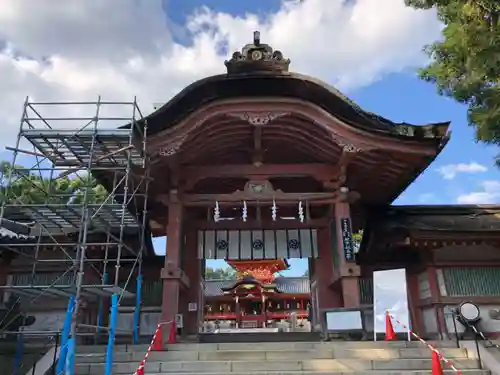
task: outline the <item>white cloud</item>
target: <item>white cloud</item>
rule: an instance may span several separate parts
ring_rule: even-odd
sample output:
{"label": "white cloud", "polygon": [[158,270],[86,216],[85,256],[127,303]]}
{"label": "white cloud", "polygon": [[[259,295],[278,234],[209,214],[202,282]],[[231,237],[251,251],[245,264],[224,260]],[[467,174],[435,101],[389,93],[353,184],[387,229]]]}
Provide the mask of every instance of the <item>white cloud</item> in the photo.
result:
{"label": "white cloud", "polygon": [[[343,90],[370,84],[385,74],[399,71],[423,63],[426,58],[421,51],[423,45],[439,37],[440,26],[433,11],[417,11],[404,6],[403,0],[358,0],[354,2],[327,0],[284,1],[279,11],[263,18],[251,13],[238,17],[204,8],[194,11],[186,25],[181,25],[193,39],[189,45],[182,45],[174,41],[170,30],[180,26],[171,24],[163,11],[162,0],[0,0],[0,73],[2,88],[0,95],[0,146],[14,141],[24,97],[28,95],[35,100],[54,101],[94,100],[98,94],[106,100],[131,100],[136,95],[144,112],[151,112],[154,102],[165,102],[188,84],[205,76],[225,72],[223,61],[234,51],[251,41],[253,30],[260,29],[263,41],[280,50],[292,60],[291,68],[295,71],[316,76],[333,84]],[[220,53],[221,45],[228,45],[227,54]],[[7,48],[2,50],[2,41],[6,41]]]}
{"label": "white cloud", "polygon": [[450,164],[442,166],[437,169],[437,172],[441,174],[444,179],[450,180],[456,177],[457,174],[464,173],[481,173],[487,171],[487,167],[483,165],[479,164],[475,162],[469,162],[471,163],[466,163]]}
{"label": "white cloud", "polygon": [[457,197],[457,203],[462,204],[496,204],[500,203],[500,181],[496,180],[488,180],[481,182],[479,190],[466,194],[461,195]]}

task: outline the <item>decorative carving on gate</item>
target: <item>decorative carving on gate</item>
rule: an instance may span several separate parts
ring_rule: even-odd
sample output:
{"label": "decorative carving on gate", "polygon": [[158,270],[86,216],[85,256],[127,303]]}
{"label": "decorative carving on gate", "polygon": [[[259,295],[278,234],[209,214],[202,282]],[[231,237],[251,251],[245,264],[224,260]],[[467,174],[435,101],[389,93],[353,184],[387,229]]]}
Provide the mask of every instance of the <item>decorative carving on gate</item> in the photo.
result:
{"label": "decorative carving on gate", "polygon": [[271,112],[236,112],[230,113],[227,115],[247,122],[252,125],[257,126],[264,126],[276,119],[290,114],[290,112]]}
{"label": "decorative carving on gate", "polygon": [[363,151],[362,149],[352,144],[347,144],[343,145],[343,152],[348,153],[358,153]]}
{"label": "decorative carving on gate", "polygon": [[255,180],[251,181],[249,181],[245,184],[244,191],[246,193],[259,195],[260,194],[267,195],[272,194],[276,192],[273,187],[270,181],[266,180],[259,181]]}
{"label": "decorative carving on gate", "polygon": [[162,156],[171,156],[177,153],[180,149],[183,143],[187,136],[182,136],[170,142],[165,146],[161,147],[159,153]]}

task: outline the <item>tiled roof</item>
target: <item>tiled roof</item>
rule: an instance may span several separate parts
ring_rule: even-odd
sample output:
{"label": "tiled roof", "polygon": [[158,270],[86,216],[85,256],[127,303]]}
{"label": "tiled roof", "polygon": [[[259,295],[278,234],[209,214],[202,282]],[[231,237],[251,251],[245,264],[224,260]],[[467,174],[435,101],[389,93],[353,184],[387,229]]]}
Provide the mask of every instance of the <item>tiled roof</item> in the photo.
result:
{"label": "tiled roof", "polygon": [[9,220],[3,219],[0,223],[0,240],[19,240],[23,241],[31,238],[29,235],[29,227],[25,225],[15,222]]}
{"label": "tiled roof", "polygon": [[[310,285],[308,277],[277,277],[274,283],[276,286],[278,291],[282,293],[293,294],[306,294],[310,293]],[[224,294],[221,288],[226,288],[230,287],[234,284],[236,280],[231,279],[229,280],[209,280],[205,281],[205,296],[209,297],[212,296],[219,296]]]}
{"label": "tiled roof", "polygon": [[4,228],[0,227],[0,238],[6,237],[11,238],[26,238],[26,236],[19,234],[16,233],[6,228]]}

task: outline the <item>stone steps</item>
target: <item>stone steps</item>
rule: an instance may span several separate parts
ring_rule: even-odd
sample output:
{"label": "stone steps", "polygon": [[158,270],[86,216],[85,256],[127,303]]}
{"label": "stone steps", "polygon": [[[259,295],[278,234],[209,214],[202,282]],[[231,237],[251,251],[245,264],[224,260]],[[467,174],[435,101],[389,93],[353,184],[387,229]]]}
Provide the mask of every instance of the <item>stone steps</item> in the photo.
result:
{"label": "stone steps", "polygon": [[199,341],[203,343],[243,343],[280,342],[294,342],[315,341],[319,341],[322,335],[318,332],[248,332],[244,333],[238,332],[233,332],[231,333],[219,333],[215,334],[209,333],[203,333],[199,335]]}
{"label": "stone steps", "polygon": [[[431,374],[431,352],[419,342],[333,342],[288,342],[238,343],[182,344],[168,345],[165,351],[151,352],[146,364],[145,373],[152,375],[213,375],[217,374],[228,375],[332,375],[339,374],[378,375],[384,374],[395,375],[418,375]],[[127,346],[115,346],[113,375],[133,375],[147,350],[147,345]],[[104,371],[105,347],[88,347],[79,346],[76,359],[78,375],[102,375]],[[454,342],[435,342],[438,348],[466,375],[489,375],[489,371],[477,370],[477,360],[469,358],[466,350],[454,347]],[[448,375],[447,366],[443,363],[443,368]]]}
{"label": "stone steps", "polygon": [[[298,350],[299,349],[286,350],[270,350],[266,351],[262,350],[248,351],[239,350],[217,351],[177,351],[151,352],[149,356],[149,361],[219,361],[242,360],[273,360],[284,359],[288,360],[317,359],[362,359],[366,360],[389,359],[428,359],[431,353],[426,349],[415,349],[411,348],[393,349],[358,349],[322,348],[318,349]],[[140,362],[144,356],[143,352],[137,351],[135,352],[115,352],[114,357],[115,362]],[[80,354],[76,356],[79,363],[105,362],[105,353],[97,354]],[[451,348],[447,348],[442,350],[446,358],[451,359],[467,359],[467,354],[464,349]]]}
{"label": "stone steps", "polygon": [[[225,374],[242,373],[250,369],[255,373],[271,371],[311,371],[327,373],[332,372],[353,372],[377,370],[382,371],[403,371],[427,369],[431,369],[431,359],[407,359],[375,360],[375,361],[355,359],[314,359],[310,360],[279,360],[255,361],[147,361],[144,371],[148,374],[168,373],[172,374],[185,373],[214,373]],[[85,364],[79,363],[77,367],[77,374],[87,375],[95,375],[104,373],[104,363],[95,363]],[[114,374],[133,374],[139,364],[132,362],[123,362],[114,364]],[[454,362],[458,369],[477,369],[477,361],[468,359],[459,359]]]}
{"label": "stone steps", "polygon": [[[390,342],[382,341],[375,342],[371,341],[332,341],[328,342],[273,342],[247,343],[180,343],[166,346],[167,351],[218,351],[237,350],[254,351],[271,350],[308,349],[331,348],[375,349],[383,349],[390,348],[394,349],[403,348],[424,348],[420,342],[394,341]],[[76,347],[78,353],[106,353],[106,345],[80,345]],[[149,346],[145,344],[139,345],[115,345],[115,352],[129,352],[146,351]],[[453,341],[430,341],[430,343],[440,348],[456,348],[456,343]]]}
{"label": "stone steps", "polygon": [[[250,372],[234,372],[230,375],[342,375],[346,374],[353,375],[432,375],[432,370],[399,371],[367,371],[345,372],[346,371],[336,372],[327,371],[329,372],[307,371],[286,371],[278,370],[280,371]],[[466,375],[489,375],[491,372],[484,370],[463,370],[462,373]],[[449,375],[455,374],[455,372],[451,370],[443,370],[444,374]],[[220,372],[213,372],[211,373],[207,372],[201,374],[206,375],[220,375]],[[188,375],[198,375],[201,373],[191,373],[183,372],[177,374]],[[154,375],[172,375],[172,373],[154,373]],[[101,375],[104,373],[95,373],[95,375]]]}

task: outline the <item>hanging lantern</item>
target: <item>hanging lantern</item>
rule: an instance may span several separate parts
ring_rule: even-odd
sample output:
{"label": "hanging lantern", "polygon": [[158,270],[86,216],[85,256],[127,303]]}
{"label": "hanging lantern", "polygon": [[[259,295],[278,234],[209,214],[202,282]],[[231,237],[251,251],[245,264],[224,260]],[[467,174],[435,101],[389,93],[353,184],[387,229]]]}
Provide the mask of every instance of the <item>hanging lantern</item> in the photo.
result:
{"label": "hanging lantern", "polygon": [[303,223],[304,221],[304,211],[302,203],[302,201],[300,201],[298,207],[298,214],[300,222]]}
{"label": "hanging lantern", "polygon": [[220,212],[219,203],[220,202],[216,201],[214,211],[214,217],[213,215],[214,222],[218,222],[220,219]]}
{"label": "hanging lantern", "polygon": [[277,208],[274,198],[273,200],[273,204],[271,209],[272,219],[274,221],[276,221],[277,217]]}
{"label": "hanging lantern", "polygon": [[242,217],[243,221],[246,222],[247,220],[247,206],[246,201],[243,202]]}

